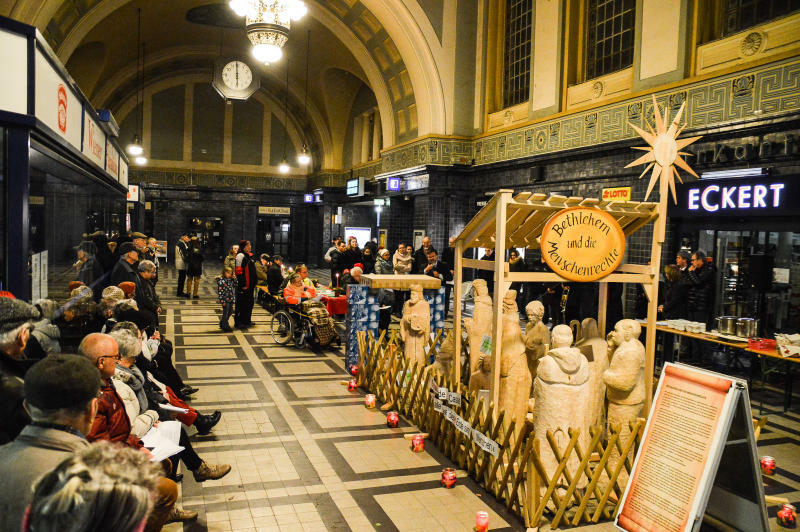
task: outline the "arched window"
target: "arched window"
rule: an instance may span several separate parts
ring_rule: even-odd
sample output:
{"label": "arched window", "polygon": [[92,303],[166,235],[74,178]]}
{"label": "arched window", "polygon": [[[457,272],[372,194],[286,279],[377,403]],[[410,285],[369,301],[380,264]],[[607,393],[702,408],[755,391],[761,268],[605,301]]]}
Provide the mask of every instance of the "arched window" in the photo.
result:
{"label": "arched window", "polygon": [[510,107],[528,100],[530,88],[531,36],[532,26],[532,0],[506,0],[504,67],[503,100],[503,107]]}

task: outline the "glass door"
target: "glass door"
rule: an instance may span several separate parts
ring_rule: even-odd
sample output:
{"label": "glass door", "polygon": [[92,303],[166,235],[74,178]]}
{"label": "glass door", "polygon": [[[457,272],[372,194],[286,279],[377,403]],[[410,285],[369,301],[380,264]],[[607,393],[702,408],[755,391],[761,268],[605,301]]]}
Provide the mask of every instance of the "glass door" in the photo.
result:
{"label": "glass door", "polygon": [[289,217],[273,216],[260,216],[257,220],[257,231],[256,250],[257,254],[266,253],[272,256],[279,255],[286,259],[289,253],[290,247],[290,232],[291,226]]}

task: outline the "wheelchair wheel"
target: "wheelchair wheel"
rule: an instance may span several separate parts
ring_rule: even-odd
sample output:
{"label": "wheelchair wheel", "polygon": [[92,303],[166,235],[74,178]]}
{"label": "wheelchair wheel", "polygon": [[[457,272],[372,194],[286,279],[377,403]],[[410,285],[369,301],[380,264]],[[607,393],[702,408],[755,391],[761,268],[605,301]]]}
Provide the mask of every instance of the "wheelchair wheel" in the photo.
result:
{"label": "wheelchair wheel", "polygon": [[279,309],[273,316],[271,322],[271,332],[273,340],[280,345],[285,345],[294,337],[294,329],[291,317],[288,312]]}

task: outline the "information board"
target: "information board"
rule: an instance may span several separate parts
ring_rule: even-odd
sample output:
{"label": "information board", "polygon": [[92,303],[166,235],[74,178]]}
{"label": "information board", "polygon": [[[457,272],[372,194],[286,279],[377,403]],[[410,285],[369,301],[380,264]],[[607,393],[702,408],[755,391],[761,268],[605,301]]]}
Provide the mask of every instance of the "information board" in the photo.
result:
{"label": "information board", "polygon": [[678,532],[699,530],[705,515],[735,529],[752,531],[769,530],[753,429],[746,382],[738,379],[688,366],[666,363],[662,373],[637,457],[616,518],[617,527],[628,532]]}

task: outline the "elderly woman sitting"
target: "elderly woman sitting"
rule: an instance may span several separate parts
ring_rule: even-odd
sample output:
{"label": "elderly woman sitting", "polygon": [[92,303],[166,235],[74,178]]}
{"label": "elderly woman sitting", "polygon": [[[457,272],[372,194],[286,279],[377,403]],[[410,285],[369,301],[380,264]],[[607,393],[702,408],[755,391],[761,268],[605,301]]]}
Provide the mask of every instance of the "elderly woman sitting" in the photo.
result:
{"label": "elderly woman sitting", "polygon": [[304,284],[302,277],[296,273],[292,273],[289,278],[289,283],[283,291],[283,295],[287,303],[292,304],[299,304],[302,300],[313,298],[316,294],[315,289]]}

